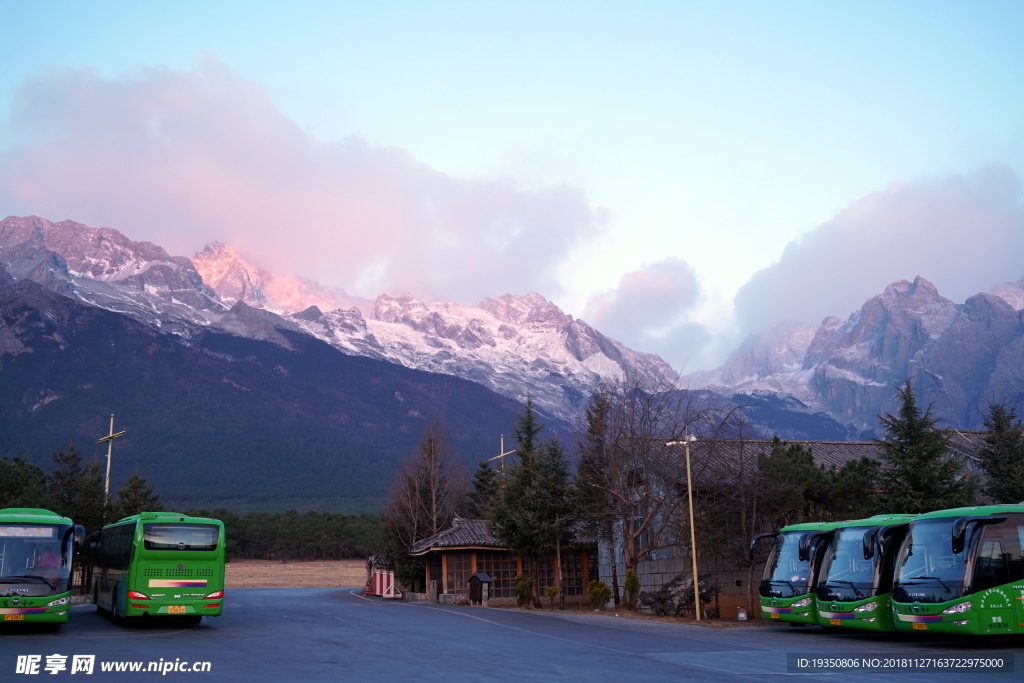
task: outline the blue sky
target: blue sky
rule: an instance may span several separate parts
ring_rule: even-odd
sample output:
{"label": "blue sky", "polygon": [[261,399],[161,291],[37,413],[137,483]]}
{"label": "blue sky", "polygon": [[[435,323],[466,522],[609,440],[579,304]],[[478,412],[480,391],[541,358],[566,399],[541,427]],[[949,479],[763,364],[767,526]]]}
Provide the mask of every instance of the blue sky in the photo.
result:
{"label": "blue sky", "polygon": [[228,242],[271,271],[304,276],[370,298],[384,292],[475,303],[485,296],[536,291],[633,348],[657,352],[685,372],[714,366],[746,336],[792,318],[815,324],[830,313],[844,318],[892,281],[924,276],[955,301],[1024,275],[1024,93],[1023,2],[876,2],[378,2],[0,2],[5,28],[0,57],[0,213],[110,226],[188,257],[213,240]]}

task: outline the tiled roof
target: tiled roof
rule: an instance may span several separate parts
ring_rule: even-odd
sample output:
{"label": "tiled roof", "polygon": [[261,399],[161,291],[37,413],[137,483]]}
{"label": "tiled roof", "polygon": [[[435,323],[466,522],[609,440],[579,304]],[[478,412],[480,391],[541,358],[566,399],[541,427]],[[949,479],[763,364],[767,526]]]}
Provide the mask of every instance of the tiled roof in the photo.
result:
{"label": "tiled roof", "polygon": [[410,549],[410,555],[416,556],[424,554],[432,550],[447,549],[466,547],[486,547],[507,549],[507,547],[492,535],[487,528],[486,520],[468,519],[455,517],[450,527],[430,537],[417,542]]}

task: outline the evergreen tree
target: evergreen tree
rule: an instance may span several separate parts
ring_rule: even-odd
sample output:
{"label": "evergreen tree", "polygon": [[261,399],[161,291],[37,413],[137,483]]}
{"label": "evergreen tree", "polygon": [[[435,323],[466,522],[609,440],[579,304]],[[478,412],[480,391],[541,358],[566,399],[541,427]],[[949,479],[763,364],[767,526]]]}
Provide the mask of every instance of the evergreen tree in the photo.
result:
{"label": "evergreen tree", "polygon": [[538,423],[531,395],[528,395],[524,413],[516,425],[513,432],[518,444],[517,454],[521,463],[534,459],[538,446],[538,438],[545,425]]}
{"label": "evergreen tree", "polygon": [[543,426],[536,422],[531,401],[528,401],[524,412],[516,426],[515,433],[519,442],[519,462],[508,469],[490,516],[490,531],[516,554],[527,559],[530,568],[529,573],[533,578],[534,606],[540,607],[539,557],[559,551],[569,540],[569,531],[571,527],[568,464],[564,449],[556,439],[542,445],[537,438]]}
{"label": "evergreen tree", "polygon": [[788,443],[775,436],[769,454],[758,457],[758,471],[765,482],[757,488],[762,492],[761,511],[773,518],[779,527],[795,523],[822,520],[826,515],[826,472],[814,463],[812,450],[801,445]]}
{"label": "evergreen tree", "polygon": [[882,463],[879,475],[880,492],[879,497],[881,507],[888,513],[920,513],[972,504],[975,494],[975,483],[960,461],[951,456],[947,435],[936,428],[930,407],[921,414],[911,383],[909,379],[897,392],[901,403],[898,415],[884,414],[880,419],[886,438],[877,441],[882,447]]}
{"label": "evergreen tree", "polygon": [[160,511],[164,509],[158,495],[154,493],[153,486],[149,484],[137,468],[117,492],[116,499],[112,506],[110,519],[113,521],[145,511]]}
{"label": "evergreen tree", "polygon": [[1024,501],[1024,425],[1018,420],[1015,408],[1002,404],[990,403],[984,423],[988,432],[985,437],[985,443],[979,454],[982,467],[988,477],[983,492],[995,503],[1013,503]]}
{"label": "evergreen tree", "polygon": [[83,465],[80,452],[71,444],[66,452],[56,449],[53,453],[54,466],[47,480],[47,488],[52,510],[62,515],[69,517],[77,524],[83,525],[88,532],[100,529],[105,522],[109,510],[104,489],[104,477],[97,459]]}
{"label": "evergreen tree", "polygon": [[479,519],[487,518],[490,510],[499,492],[498,474],[490,465],[488,461],[481,461],[478,465],[474,478],[472,489],[467,498],[467,511],[471,517]]}
{"label": "evergreen tree", "polygon": [[40,468],[28,462],[26,458],[16,456],[10,460],[6,457],[0,459],[0,508],[13,507],[47,508],[49,504],[47,499],[46,482],[46,476]]}

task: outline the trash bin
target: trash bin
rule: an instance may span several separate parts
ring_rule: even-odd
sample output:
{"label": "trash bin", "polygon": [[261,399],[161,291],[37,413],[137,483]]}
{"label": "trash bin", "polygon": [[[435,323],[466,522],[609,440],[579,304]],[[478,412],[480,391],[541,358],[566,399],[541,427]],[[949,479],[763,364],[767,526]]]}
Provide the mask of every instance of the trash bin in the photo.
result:
{"label": "trash bin", "polygon": [[469,599],[471,604],[483,604],[485,591],[485,585],[487,589],[486,592],[489,593],[490,584],[492,583],[491,577],[486,572],[477,572],[469,577]]}

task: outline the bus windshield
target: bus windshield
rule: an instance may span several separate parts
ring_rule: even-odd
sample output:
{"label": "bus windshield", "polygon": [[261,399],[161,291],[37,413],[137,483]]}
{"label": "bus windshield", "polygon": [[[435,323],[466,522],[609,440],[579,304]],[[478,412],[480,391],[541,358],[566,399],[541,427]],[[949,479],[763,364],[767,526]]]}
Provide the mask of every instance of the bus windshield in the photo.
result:
{"label": "bus windshield", "polygon": [[944,602],[960,597],[964,591],[968,552],[975,527],[970,528],[964,551],[953,553],[952,542],[952,529],[956,520],[953,516],[917,521],[911,524],[897,560],[893,592],[893,599],[898,602],[916,602],[933,603]]}
{"label": "bus windshield", "polygon": [[822,566],[816,595],[823,600],[854,601],[875,595],[877,591],[876,561],[882,557],[877,552],[872,559],[864,559],[864,538],[867,533],[877,531],[877,527],[848,527],[837,530],[832,547],[832,552],[827,554]]}
{"label": "bus windshield", "polygon": [[43,596],[67,591],[70,577],[72,548],[68,531],[72,526],[65,524],[3,523],[0,527],[0,594],[19,596]]}
{"label": "bus windshield", "polygon": [[[760,594],[766,597],[788,598],[810,593],[812,580],[812,564],[810,560],[801,560],[799,556],[799,543],[808,532],[791,531],[780,533],[776,539],[769,556]],[[814,557],[813,548],[808,557]]]}
{"label": "bus windshield", "polygon": [[207,524],[167,523],[148,523],[143,525],[144,533],[144,546],[146,550],[172,550],[211,551],[217,548],[219,533],[219,527]]}

